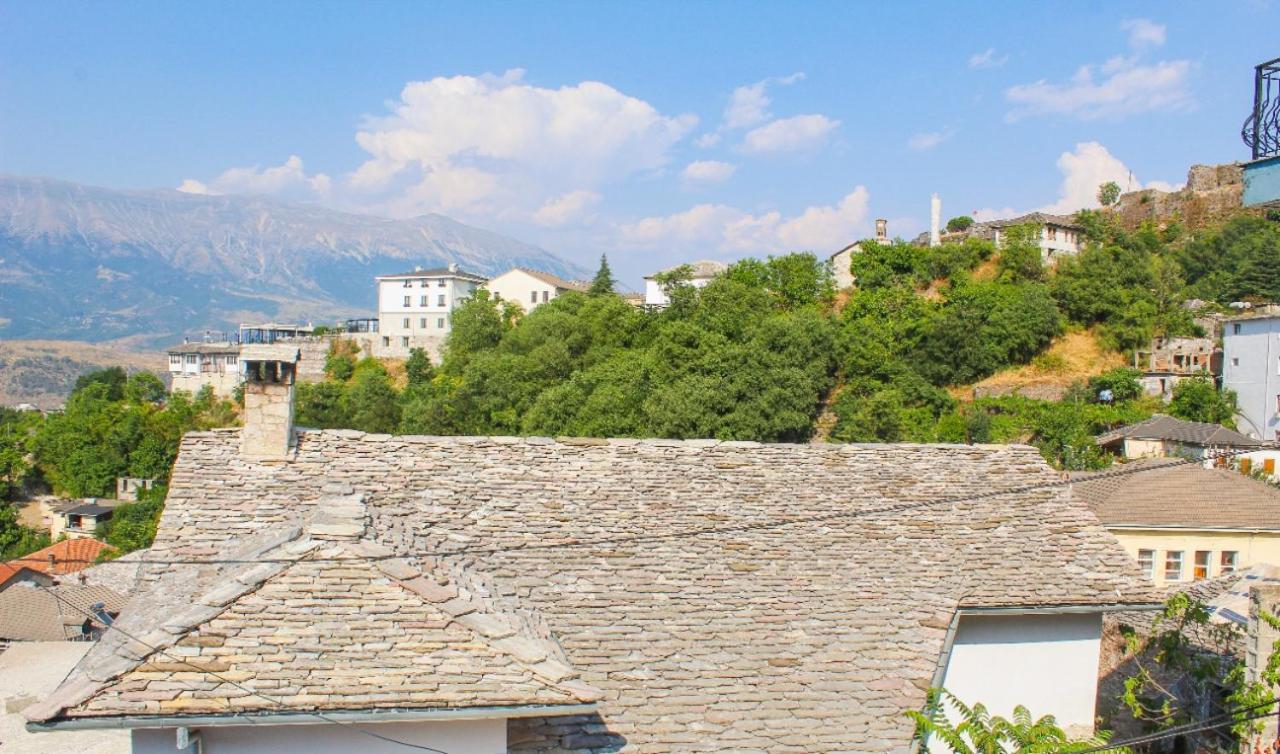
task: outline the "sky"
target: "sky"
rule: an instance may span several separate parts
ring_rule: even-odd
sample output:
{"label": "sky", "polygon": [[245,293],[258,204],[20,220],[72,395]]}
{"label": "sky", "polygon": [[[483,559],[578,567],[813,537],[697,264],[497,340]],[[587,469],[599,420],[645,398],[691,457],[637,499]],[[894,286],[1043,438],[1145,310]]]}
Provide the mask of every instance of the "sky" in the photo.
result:
{"label": "sky", "polygon": [[895,3],[827,2],[460,3],[338,2],[79,3],[0,0],[0,173],[44,176],[115,188],[258,194],[397,218],[436,212],[539,245],[592,270],[603,252],[626,287],[638,288],[642,275],[683,260],[740,258],[805,250],[825,255],[871,233],[875,218],[888,218],[890,234],[908,238],[927,228],[931,192],[942,196],[944,218],[976,212],[979,221],[1038,209],[1067,212],[1094,205],[1098,184],[1113,179],[1126,188],[1179,186],[1190,165],[1247,159],[1238,131],[1251,104],[1252,66],[1280,55],[1280,1]]}

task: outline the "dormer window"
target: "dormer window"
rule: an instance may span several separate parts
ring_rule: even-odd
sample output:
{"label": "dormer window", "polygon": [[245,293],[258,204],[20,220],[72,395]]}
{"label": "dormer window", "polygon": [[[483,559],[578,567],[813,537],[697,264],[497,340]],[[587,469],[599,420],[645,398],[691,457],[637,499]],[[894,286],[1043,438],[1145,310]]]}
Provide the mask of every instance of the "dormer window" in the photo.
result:
{"label": "dormer window", "polygon": [[407,279],[403,281],[403,287],[408,288],[412,287],[412,280]]}

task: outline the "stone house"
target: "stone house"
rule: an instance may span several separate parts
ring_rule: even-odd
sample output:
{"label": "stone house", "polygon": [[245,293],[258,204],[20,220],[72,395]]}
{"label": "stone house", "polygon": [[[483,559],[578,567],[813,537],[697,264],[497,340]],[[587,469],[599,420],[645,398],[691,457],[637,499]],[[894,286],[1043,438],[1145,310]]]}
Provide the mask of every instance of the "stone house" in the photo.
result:
{"label": "stone house", "polygon": [[[837,290],[841,290],[850,287],[856,282],[851,270],[851,263],[854,255],[862,251],[861,242],[855,242],[839,250],[828,257],[828,261]],[[881,245],[890,245],[892,241],[887,234],[887,220],[878,218],[875,222],[875,237],[869,240]]]}
{"label": "stone house", "polygon": [[1149,348],[1134,350],[1133,368],[1141,370],[1142,374],[1139,380],[1146,395],[1160,397],[1167,403],[1172,399],[1173,389],[1180,381],[1198,376],[1213,376],[1221,373],[1221,352],[1216,348],[1213,338],[1171,337],[1152,338]]}
{"label": "stone house", "polygon": [[116,481],[116,499],[123,501],[137,501],[140,492],[152,489],[154,487],[156,480],[152,478],[118,477]]}
{"label": "stone house", "polygon": [[1094,442],[1108,451],[1127,460],[1165,457],[1202,459],[1210,463],[1227,454],[1236,455],[1243,451],[1263,447],[1261,442],[1219,424],[1189,421],[1162,414],[1157,414],[1144,421],[1124,426],[1097,436]]}
{"label": "stone house", "polygon": [[215,395],[224,398],[231,397],[235,388],[243,381],[239,360],[240,344],[227,341],[202,343],[185,343],[168,349],[169,371],[172,389],[196,393],[206,386],[211,387]]}
{"label": "stone house", "polygon": [[1034,212],[1029,214],[1009,219],[982,223],[971,229],[971,233],[990,238],[997,248],[1001,248],[1007,237],[1010,228],[1025,225],[1034,225],[1037,229],[1035,238],[1045,264],[1051,264],[1063,256],[1076,255],[1084,246],[1084,227],[1068,217],[1039,212]]}
{"label": "stone house", "polygon": [[568,291],[586,292],[588,284],[582,282],[568,281],[545,272],[522,268],[514,268],[484,283],[483,287],[502,300],[518,304],[526,313]]}
{"label": "stone house", "polygon": [[190,433],[183,441],[151,560],[226,562],[142,567],[138,597],[54,695],[25,710],[32,730],[132,728],[135,753],[172,749],[176,730],[238,752],[400,751],[368,733],[460,754],[511,752],[904,752],[912,746],[913,727],[903,712],[923,706],[926,689],[938,685],[1007,715],[1017,702],[1083,733],[1093,726],[1102,616],[1107,610],[1153,607],[1160,597],[1088,509],[1072,499],[1034,448],[1023,446],[795,445],[742,442],[518,437],[416,437],[254,426],[261,416],[290,417],[288,380],[247,384],[246,429]]}

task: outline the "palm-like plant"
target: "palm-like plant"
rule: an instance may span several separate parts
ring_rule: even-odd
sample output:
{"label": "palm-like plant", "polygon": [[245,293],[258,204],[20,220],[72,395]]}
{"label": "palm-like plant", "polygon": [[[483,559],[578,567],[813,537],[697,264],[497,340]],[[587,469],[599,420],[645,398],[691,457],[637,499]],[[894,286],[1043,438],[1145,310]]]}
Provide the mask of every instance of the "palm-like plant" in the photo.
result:
{"label": "palm-like plant", "polygon": [[[1011,719],[991,714],[984,705],[977,703],[969,706],[944,689],[934,689],[929,692],[923,711],[908,711],[908,716],[916,723],[916,736],[921,742],[921,754],[937,753],[970,754],[1069,754],[1094,749],[1105,744],[1109,737],[1105,732],[1088,739],[1073,740],[1058,726],[1054,717],[1048,714],[1035,720],[1025,706],[1016,706]],[[1125,754],[1126,748],[1106,749],[1107,754]]]}

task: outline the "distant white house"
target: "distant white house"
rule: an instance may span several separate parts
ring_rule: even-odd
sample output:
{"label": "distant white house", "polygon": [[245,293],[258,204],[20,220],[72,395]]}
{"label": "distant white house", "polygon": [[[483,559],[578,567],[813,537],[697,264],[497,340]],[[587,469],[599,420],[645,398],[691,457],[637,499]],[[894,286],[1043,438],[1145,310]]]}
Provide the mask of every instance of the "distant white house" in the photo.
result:
{"label": "distant white house", "polygon": [[991,238],[997,248],[1001,248],[1007,237],[1008,228],[1031,224],[1038,226],[1038,244],[1044,261],[1051,262],[1063,256],[1076,255],[1082,247],[1084,227],[1070,218],[1041,212],[1035,212],[1014,218],[983,223],[982,228],[990,230]]}
{"label": "distant white house", "polygon": [[1280,440],[1280,316],[1272,316],[1230,319],[1224,322],[1222,388],[1236,392],[1240,431],[1260,440]]}
{"label": "distant white house", "polygon": [[540,305],[554,299],[561,294],[568,291],[585,291],[588,287],[585,283],[565,280],[549,273],[523,268],[514,268],[490,280],[482,286],[502,300],[518,304],[527,313]]}
{"label": "distant white house", "polygon": [[[837,289],[842,289],[852,286],[856,280],[851,271],[851,264],[853,256],[862,251],[862,242],[856,242],[844,247],[830,256],[828,260]],[[875,222],[875,237],[871,240],[878,244],[887,246],[892,243],[887,234],[887,220],[878,218]]]}
{"label": "distant white house", "polygon": [[702,260],[682,265],[677,265],[664,269],[657,273],[645,277],[645,293],[644,302],[646,306],[659,307],[666,307],[670,302],[662,288],[655,278],[659,274],[672,272],[682,266],[691,267],[692,275],[689,283],[695,287],[700,288],[706,285],[715,277],[727,271],[728,265],[722,262],[711,260]]}
{"label": "distant white house", "polygon": [[215,395],[221,397],[230,397],[235,389],[243,380],[239,362],[240,345],[236,343],[225,341],[209,343],[186,343],[168,349],[169,371],[172,389],[196,393],[206,386],[211,387]]}
{"label": "distant white house", "polygon": [[455,263],[444,268],[416,269],[405,273],[378,276],[378,336],[374,343],[374,356],[407,359],[411,348],[423,348],[436,359],[451,328],[451,314],[460,302],[471,297],[486,280],[483,276],[459,270]]}

